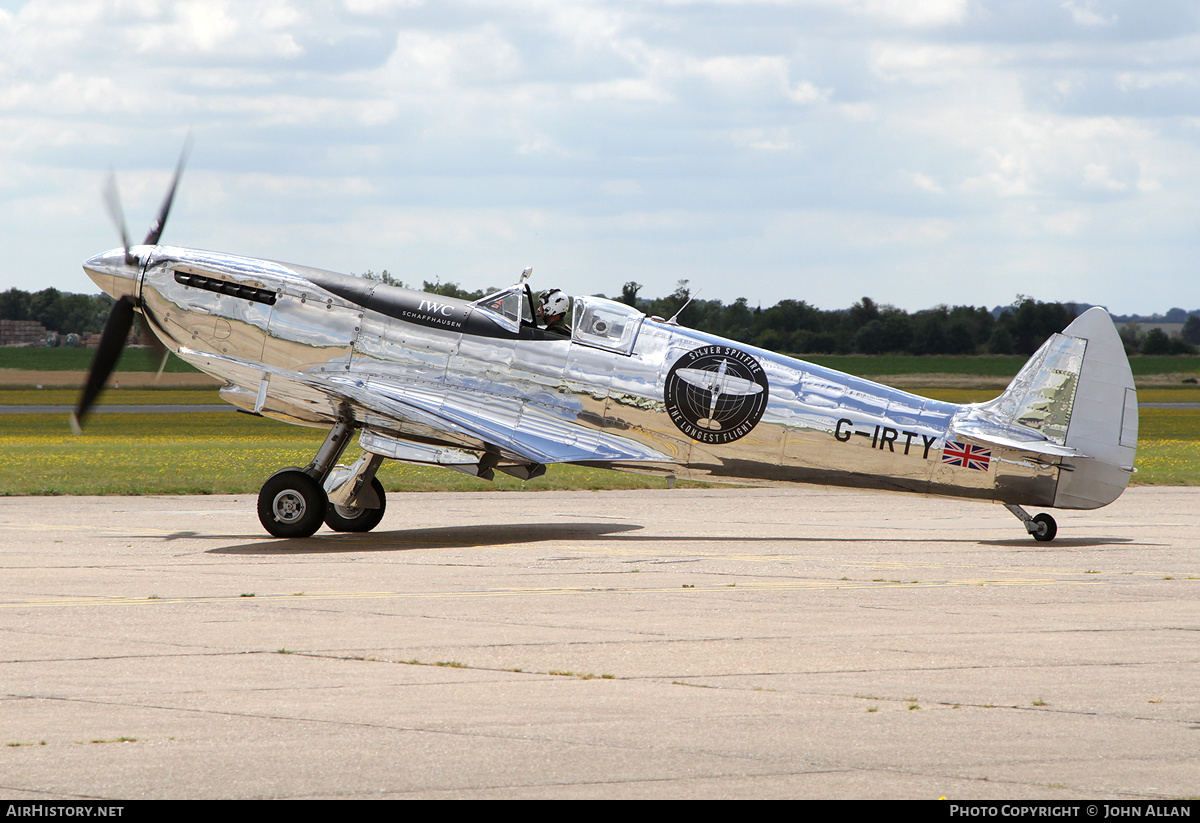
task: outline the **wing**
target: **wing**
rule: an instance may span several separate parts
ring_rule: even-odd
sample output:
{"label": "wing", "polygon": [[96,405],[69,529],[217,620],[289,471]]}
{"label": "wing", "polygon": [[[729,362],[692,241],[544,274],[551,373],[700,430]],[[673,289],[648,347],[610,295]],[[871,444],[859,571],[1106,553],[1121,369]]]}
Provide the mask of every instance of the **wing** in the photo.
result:
{"label": "wing", "polygon": [[[587,424],[584,414],[566,408],[456,388],[409,386],[396,381],[348,373],[300,373],[240,359],[182,348],[180,358],[233,384],[222,391],[222,397],[244,409],[307,425],[328,425],[349,411],[377,441],[401,441],[416,444],[411,451],[395,448],[384,456],[415,462],[461,463],[463,451],[492,453],[511,463],[536,464],[597,461],[674,462],[668,455]],[[441,448],[442,459],[425,459]],[[446,447],[458,452],[448,461]]]}

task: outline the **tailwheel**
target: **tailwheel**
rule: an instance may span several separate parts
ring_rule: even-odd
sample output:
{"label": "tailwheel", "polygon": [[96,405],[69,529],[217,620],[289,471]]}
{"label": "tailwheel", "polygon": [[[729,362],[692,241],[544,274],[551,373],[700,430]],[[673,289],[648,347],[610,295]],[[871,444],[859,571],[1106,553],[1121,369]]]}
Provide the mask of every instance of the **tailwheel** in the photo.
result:
{"label": "tailwheel", "polygon": [[1048,513],[1040,513],[1035,516],[1031,516],[1019,505],[1007,503],[1003,505],[1015,516],[1022,521],[1028,533],[1040,542],[1047,542],[1053,540],[1057,532],[1056,520]]}
{"label": "tailwheel", "polygon": [[1051,515],[1044,513],[1040,513],[1033,517],[1029,527],[1030,533],[1036,541],[1045,542],[1053,540],[1056,535],[1057,529],[1056,521]]}
{"label": "tailwheel", "polygon": [[268,532],[276,537],[289,538],[310,537],[320,527],[328,506],[327,496],[319,483],[300,468],[288,468],[280,471],[270,477],[261,489],[258,500],[258,512],[261,523]]}
{"label": "tailwheel", "polygon": [[384,488],[377,478],[372,478],[371,486],[379,501],[379,508],[366,508],[355,506],[345,506],[329,503],[325,512],[324,522],[334,531],[343,532],[369,532],[378,525],[384,516],[386,505]]}

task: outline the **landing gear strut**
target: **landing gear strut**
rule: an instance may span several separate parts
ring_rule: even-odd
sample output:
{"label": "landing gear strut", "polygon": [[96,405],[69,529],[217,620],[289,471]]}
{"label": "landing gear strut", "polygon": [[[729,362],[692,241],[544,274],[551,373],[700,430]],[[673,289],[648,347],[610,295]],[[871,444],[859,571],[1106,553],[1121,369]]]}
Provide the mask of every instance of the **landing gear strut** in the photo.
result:
{"label": "landing gear strut", "polygon": [[1055,519],[1050,514],[1042,513],[1032,517],[1020,506],[1012,504],[1004,504],[1006,508],[1025,524],[1027,532],[1040,542],[1047,542],[1053,540],[1057,532],[1057,527]]}

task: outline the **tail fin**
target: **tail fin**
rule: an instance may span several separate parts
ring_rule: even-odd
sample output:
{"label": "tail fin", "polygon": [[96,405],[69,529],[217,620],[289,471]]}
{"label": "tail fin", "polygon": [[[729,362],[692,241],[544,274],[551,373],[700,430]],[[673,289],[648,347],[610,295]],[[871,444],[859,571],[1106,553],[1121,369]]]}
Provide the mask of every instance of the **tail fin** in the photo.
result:
{"label": "tail fin", "polygon": [[1052,335],[1028,361],[1001,396],[989,402],[968,407],[969,411],[951,425],[954,433],[1033,454],[1062,468],[1052,498],[1041,504],[1070,509],[1098,508],[1115,500],[1125,488],[1132,473],[1137,441],[1137,399],[1131,371],[1121,340],[1107,312],[1094,307],[1075,319],[1062,333]]}
{"label": "tail fin", "polygon": [[1085,341],[1085,350],[1066,436],[1066,445],[1079,451],[1084,458],[1074,461],[1075,471],[1061,473],[1053,506],[1061,508],[1091,509],[1106,505],[1116,499],[1124,490],[1132,473],[1137,444],[1138,424],[1137,396],[1129,363],[1121,340],[1107,312],[1099,308],[1092,308],[1073,321],[1061,335]]}

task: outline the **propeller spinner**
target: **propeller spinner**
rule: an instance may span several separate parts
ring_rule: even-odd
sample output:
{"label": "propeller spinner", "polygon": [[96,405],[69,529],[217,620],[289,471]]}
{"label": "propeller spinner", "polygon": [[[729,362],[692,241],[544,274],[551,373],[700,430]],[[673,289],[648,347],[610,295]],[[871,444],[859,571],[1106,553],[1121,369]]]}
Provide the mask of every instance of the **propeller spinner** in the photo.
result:
{"label": "propeller spinner", "polygon": [[180,157],[168,190],[142,246],[130,248],[115,176],[111,174],[103,192],[109,213],[121,237],[123,248],[92,257],[84,263],[84,271],[102,290],[117,299],[102,332],[99,345],[78,404],[71,417],[72,429],[78,434],[90,409],[102,391],[120,356],[133,323],[135,311],[139,309],[136,287],[142,263],[137,253],[141,248],[147,251],[158,243],[166,223],[191,145],[190,135]]}

